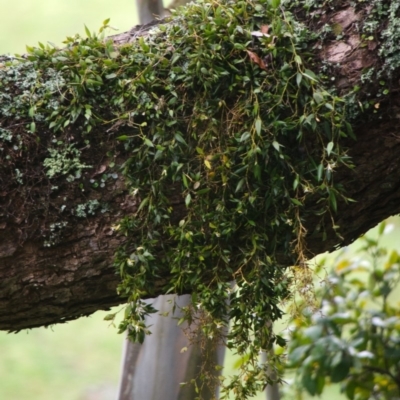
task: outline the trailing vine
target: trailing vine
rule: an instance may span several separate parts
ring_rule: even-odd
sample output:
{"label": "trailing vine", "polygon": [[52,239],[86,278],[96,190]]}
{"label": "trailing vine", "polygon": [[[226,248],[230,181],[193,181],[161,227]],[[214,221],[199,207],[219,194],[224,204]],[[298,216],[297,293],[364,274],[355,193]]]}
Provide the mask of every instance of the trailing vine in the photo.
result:
{"label": "trailing vine", "polygon": [[[351,135],[350,125],[345,122],[345,100],[328,92],[307,65],[310,61],[304,55],[305,46],[313,38],[306,28],[281,9],[278,2],[229,2],[193,5],[181,13],[179,19],[160,29],[165,36],[152,35],[139,41],[146,68],[135,71],[137,79],[129,83],[129,92],[138,94],[130,116],[137,124],[136,133],[120,137],[133,154],[124,166],[124,175],[141,203],[136,215],[125,217],[117,228],[133,240],[117,252],[116,261],[122,280],[119,291],[129,296],[129,307],[119,330],[127,330],[131,339],[142,341],[147,331],[145,316],[155,311],[141,299],[153,293],[153,283],[157,278],[167,276],[165,293],[192,293],[192,304],[210,316],[200,327],[206,336],[214,337],[230,321],[228,345],[248,360],[242,367],[241,374],[224,388],[240,398],[252,396],[270,380],[266,365],[258,365],[258,352],[269,350],[275,343],[284,346],[284,340],[272,332],[271,323],[283,316],[279,304],[289,296],[287,266],[305,263],[303,220],[308,217],[305,204],[309,198],[318,198],[319,208],[312,212],[320,214],[335,213],[338,199],[343,197],[342,189],[334,184],[333,173],[339,165],[347,163],[348,159],[339,139]],[[185,208],[176,210],[171,199],[182,198]],[[194,308],[188,308],[186,317],[190,322]]]}
{"label": "trailing vine", "polygon": [[[192,321],[196,309],[202,309],[202,330],[205,336],[217,338],[222,327],[231,324],[227,344],[246,360],[238,376],[225,386],[225,393],[233,392],[238,399],[247,399],[270,382],[268,365],[258,364],[259,353],[275,345],[284,346],[285,340],[273,332],[272,324],[284,314],[280,304],[290,296],[291,282],[286,270],[291,266],[307,276],[304,221],[311,215],[320,217],[322,233],[327,218],[334,218],[339,201],[347,200],[343,188],[335,183],[334,172],[340,166],[351,166],[341,139],[354,136],[348,120],[346,99],[337,95],[313,70],[315,61],[307,49],[317,38],[277,0],[215,0],[191,4],[131,43],[119,46],[104,38],[105,22],[98,36],[87,30],[87,38],[73,37],[67,39],[62,50],[43,45],[29,49],[28,57],[8,60],[1,65],[0,147],[4,160],[2,168],[8,168],[14,180],[9,188],[16,191],[29,179],[49,180],[52,185],[48,197],[64,182],[75,183],[84,191],[83,175],[92,167],[87,149],[107,148],[113,173],[89,183],[96,191],[107,185],[107,179],[123,174],[132,197],[141,202],[135,214],[125,216],[115,228],[128,239],[115,255],[115,266],[122,279],[118,290],[128,303],[120,328],[134,340],[142,341],[149,331],[144,318],[155,310],[142,300],[156,293],[155,281],[164,281],[163,293],[191,293],[193,307],[186,309],[185,320]],[[76,218],[84,218],[106,208],[99,196],[72,206],[62,205],[60,213],[68,211]],[[37,159],[41,160],[40,179],[19,164],[20,154],[37,146]],[[48,247],[62,240],[62,231],[69,224],[61,219],[51,221],[50,237],[43,241]],[[6,125],[10,118],[22,121],[18,131]],[[123,152],[125,161],[119,166],[115,156],[117,149]],[[398,59],[397,54],[385,47],[383,51]]]}

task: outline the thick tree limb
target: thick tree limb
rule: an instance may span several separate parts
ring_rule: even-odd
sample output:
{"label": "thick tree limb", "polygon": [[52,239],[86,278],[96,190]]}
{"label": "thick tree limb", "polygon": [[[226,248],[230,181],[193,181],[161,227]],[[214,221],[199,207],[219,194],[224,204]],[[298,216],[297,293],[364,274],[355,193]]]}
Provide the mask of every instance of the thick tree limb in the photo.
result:
{"label": "thick tree limb", "polygon": [[[113,256],[116,249],[124,243],[125,238],[113,228],[124,215],[134,213],[137,208],[136,199],[130,195],[121,176],[101,194],[92,190],[83,191],[73,187],[61,187],[52,203],[52,193],[43,194],[35,187],[26,190],[23,195],[5,190],[9,178],[0,171],[0,329],[13,331],[67,321],[121,303],[121,298],[115,293],[119,279],[113,265]],[[397,78],[392,82],[391,93],[384,101],[376,101],[376,114],[364,123],[360,122],[354,129],[357,140],[348,142],[349,153],[355,166],[354,171],[338,170],[334,180],[343,184],[354,203],[338,203],[338,213],[334,216],[335,224],[340,226],[340,237],[333,231],[331,221],[326,221],[328,236],[322,241],[322,234],[315,230],[318,219],[311,219],[305,222],[308,231],[307,244],[310,255],[318,254],[350,243],[386,217],[400,212],[400,158],[397,153],[400,149],[400,134],[398,130],[400,119],[400,83]],[[350,6],[330,17],[342,25],[345,32],[342,39],[325,46],[320,50],[314,49],[317,58],[341,64],[335,79],[339,90],[345,91],[359,80],[364,68],[379,63],[376,43],[366,47],[359,47],[359,38],[352,25],[361,17]],[[83,199],[91,200],[100,198],[110,206],[105,212],[74,219],[73,224],[63,229],[62,235],[57,238],[57,228],[49,231],[50,213],[43,209],[30,218],[32,204],[44,204],[49,198],[51,207],[61,207],[64,201],[77,203]],[[104,162],[107,146],[100,147],[90,155],[91,169],[85,172],[87,179],[109,170],[108,164]],[[153,24],[142,27],[134,27],[131,31],[114,37],[115,43],[122,44],[137,39],[139,35],[148,34]],[[118,162],[122,163],[127,156],[120,148]],[[51,247],[44,246],[44,240],[55,240]],[[174,203],[178,208],[181,201],[178,197]],[[161,287],[161,282],[154,282],[155,287]],[[33,160],[23,160],[27,163]]]}

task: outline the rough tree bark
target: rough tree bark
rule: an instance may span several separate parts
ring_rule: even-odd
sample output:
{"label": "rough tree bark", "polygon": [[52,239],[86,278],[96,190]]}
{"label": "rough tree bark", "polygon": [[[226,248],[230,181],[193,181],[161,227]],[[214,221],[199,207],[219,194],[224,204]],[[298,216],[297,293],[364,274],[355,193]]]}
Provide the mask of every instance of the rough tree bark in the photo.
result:
{"label": "rough tree bark", "polygon": [[[43,246],[43,239],[51,237],[54,232],[45,229],[48,214],[46,210],[36,213],[33,218],[28,218],[33,203],[44,203],[52,194],[40,192],[40,186],[26,188],[24,195],[10,194],[5,188],[9,178],[3,174],[0,168],[0,329],[13,331],[67,321],[119,304],[122,300],[115,292],[119,280],[113,265],[113,253],[125,240],[113,227],[123,215],[134,213],[138,205],[125,187],[123,178],[119,177],[102,194],[102,198],[110,205],[107,211],[75,220],[74,225],[66,228],[61,241],[50,247]],[[306,220],[308,249],[311,256],[350,243],[384,218],[400,212],[400,158],[397,153],[400,148],[400,136],[398,129],[400,114],[400,84],[398,80],[400,71],[395,71],[396,78],[391,84],[391,94],[381,101],[376,100],[376,118],[353,127],[357,141],[348,140],[349,153],[355,166],[354,170],[338,170],[334,178],[346,188],[348,196],[357,202],[347,204],[339,203],[335,223],[340,226],[341,240],[329,226],[326,240],[313,232],[317,221],[312,219]],[[321,16],[342,27],[341,39],[335,40],[321,48],[310,49],[319,60],[328,60],[341,65],[336,82],[339,90],[344,92],[358,82],[365,68],[379,63],[378,53],[379,43],[372,41],[368,47],[360,47],[360,38],[355,28],[356,22],[363,16],[352,9],[351,2],[344,2],[343,7],[332,15]],[[71,201],[97,199],[98,193],[62,187],[58,197]],[[104,162],[105,154],[94,150],[90,156],[92,169],[87,172],[89,178],[108,170],[108,165]],[[121,44],[136,40],[139,36],[147,33],[149,26],[143,26],[114,37],[115,43]],[[59,208],[61,204],[57,199],[50,206]],[[31,163],[35,156],[30,159],[23,159],[21,163]],[[177,198],[174,203],[177,208],[182,200]],[[161,287],[163,282],[154,282],[155,287]],[[122,150],[118,155],[123,161],[124,155]],[[374,93],[373,86],[370,93],[373,99]]]}

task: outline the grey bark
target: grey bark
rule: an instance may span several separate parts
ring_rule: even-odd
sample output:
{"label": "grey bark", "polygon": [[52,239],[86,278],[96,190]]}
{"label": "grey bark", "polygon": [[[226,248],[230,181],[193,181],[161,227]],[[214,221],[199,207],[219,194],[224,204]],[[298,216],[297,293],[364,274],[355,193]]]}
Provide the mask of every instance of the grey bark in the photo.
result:
{"label": "grey bark", "polygon": [[[172,302],[176,296],[176,303],[181,307],[187,306],[190,302],[190,295],[178,296],[168,295],[170,296],[159,296],[154,302],[154,307],[162,313],[171,312],[167,317],[159,314],[153,314],[145,320],[151,327],[152,334],[146,338],[143,344],[132,343],[126,340],[124,346],[124,355],[118,400],[184,400],[193,399],[199,395],[195,390],[195,385],[189,383],[183,386],[179,384],[193,380],[202,388],[202,384],[198,378],[202,368],[212,367],[216,364],[223,365],[225,346],[219,346],[215,349],[214,344],[202,351],[198,343],[191,344],[189,339],[177,322],[182,315],[180,309],[176,309],[174,314],[171,313]],[[204,387],[200,390],[201,398],[206,400],[218,397],[218,387],[213,394],[208,388]],[[213,360],[208,360],[204,356],[211,356]],[[216,374],[215,370],[208,372]]]}
{"label": "grey bark", "polygon": [[[278,383],[273,383],[275,384],[269,385],[267,386],[265,390],[265,396],[266,400],[279,400],[281,399],[279,387],[280,387]],[[261,362],[264,363],[266,362],[268,358],[268,354],[264,351],[261,355]],[[277,378],[276,373],[271,370],[269,371],[271,379],[273,379],[273,380]]]}
{"label": "grey bark", "polygon": [[165,13],[163,2],[162,0],[136,0],[136,6],[139,18],[140,24],[146,24],[152,21],[157,18],[162,18]]}

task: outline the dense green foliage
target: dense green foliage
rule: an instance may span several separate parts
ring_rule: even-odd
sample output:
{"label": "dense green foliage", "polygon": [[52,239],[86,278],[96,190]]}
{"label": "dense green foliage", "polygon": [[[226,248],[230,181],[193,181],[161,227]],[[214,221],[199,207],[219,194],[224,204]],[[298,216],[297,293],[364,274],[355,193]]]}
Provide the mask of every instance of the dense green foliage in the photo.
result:
{"label": "dense green foliage", "polygon": [[[344,251],[337,259],[333,270],[316,293],[319,303],[319,307],[313,310],[304,303],[304,309],[292,322],[289,345],[288,367],[296,370],[297,398],[301,398],[301,391],[305,390],[312,395],[320,395],[328,383],[340,382],[343,391],[350,400],[362,400],[375,399],[390,400],[400,397],[399,365],[400,347],[400,318],[398,305],[393,302],[394,289],[398,288],[400,277],[400,255],[397,250],[389,251],[380,244],[386,225],[382,223],[379,229],[379,238],[364,237],[358,240],[364,242],[357,255],[349,259]],[[319,272],[328,266],[323,260],[319,266]]]}
{"label": "dense green foliage", "polygon": [[[218,336],[220,327],[231,321],[228,345],[249,358],[240,376],[227,386],[242,399],[262,388],[269,379],[266,366],[257,364],[259,351],[269,349],[275,342],[284,345],[282,338],[274,336],[267,321],[273,321],[283,315],[278,304],[288,296],[288,281],[284,268],[302,260],[303,221],[307,213],[303,206],[308,196],[319,197],[319,209],[312,211],[321,215],[335,210],[340,191],[332,182],[334,168],[347,161],[338,140],[352,131],[343,121],[343,100],[328,93],[322,86],[301,55],[311,37],[303,25],[295,22],[276,5],[263,2],[251,5],[245,2],[227,2],[226,4],[196,5],[184,12],[179,20],[161,28],[161,33],[139,41],[142,50],[135,64],[137,80],[130,84],[129,91],[134,94],[136,108],[129,113],[137,124],[136,133],[120,137],[134,155],[124,166],[124,174],[130,180],[135,195],[142,199],[137,215],[125,218],[118,227],[133,241],[118,253],[116,261],[123,280],[119,291],[129,296],[130,303],[126,319],[120,327],[136,340],[143,340],[146,329],[144,316],[153,309],[140,301],[144,293],[152,293],[154,282],[160,277],[168,276],[166,291],[179,293],[190,291],[193,295],[192,304],[206,312],[201,324],[205,336]],[[184,199],[186,211],[175,211],[170,202],[178,194]],[[194,309],[188,309],[188,321],[193,318]],[[236,280],[236,287],[231,291],[231,280]]]}
{"label": "dense green foliage", "polygon": [[[286,267],[303,261],[304,220],[309,212],[304,204],[311,196],[319,206],[311,212],[323,216],[335,212],[338,199],[343,198],[342,190],[333,183],[333,171],[347,159],[339,140],[351,133],[350,125],[344,121],[344,100],[327,91],[312,71],[313,59],[306,54],[307,44],[313,37],[306,28],[280,7],[279,1],[232,1],[196,4],[187,8],[167,24],[158,26],[132,44],[118,47],[87,32],[88,38],[68,38],[62,50],[46,47],[30,48],[28,59],[8,63],[12,68],[2,70],[1,119],[20,118],[37,142],[49,147],[43,160],[44,173],[50,181],[78,182],[89,167],[82,148],[109,145],[110,166],[114,164],[113,146],[109,138],[98,140],[100,125],[110,125],[109,133],[119,128],[117,140],[131,156],[120,168],[134,197],[141,200],[136,215],[125,217],[117,228],[127,236],[129,242],[116,253],[115,262],[122,279],[119,292],[130,301],[120,331],[127,329],[132,339],[142,341],[147,330],[144,319],[153,309],[142,302],[142,296],[153,294],[156,280],[165,280],[164,292],[192,292],[194,308],[202,310],[202,329],[207,337],[217,337],[221,327],[231,321],[228,345],[248,359],[240,375],[226,387],[242,399],[262,388],[269,379],[266,366],[257,363],[259,351],[270,349],[274,343],[284,345],[284,340],[272,332],[270,323],[282,316],[279,303],[289,295]],[[16,135],[4,125],[1,129],[5,165],[21,185],[26,178],[18,165],[17,152],[26,150],[32,143],[24,135]],[[50,247],[58,242],[66,225],[62,218],[50,226],[50,235],[44,243]],[[92,210],[89,215],[102,207],[84,203],[70,210],[78,218],[82,210]],[[187,319],[194,319],[195,310],[187,309]],[[70,125],[80,133],[79,137],[71,136]]]}

